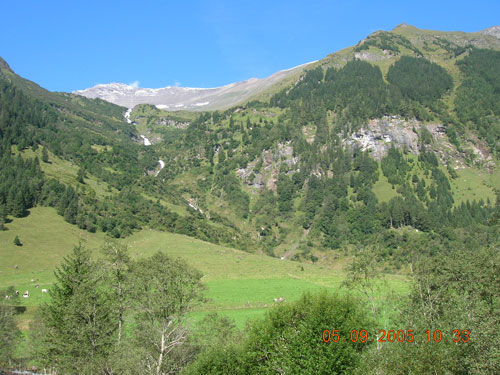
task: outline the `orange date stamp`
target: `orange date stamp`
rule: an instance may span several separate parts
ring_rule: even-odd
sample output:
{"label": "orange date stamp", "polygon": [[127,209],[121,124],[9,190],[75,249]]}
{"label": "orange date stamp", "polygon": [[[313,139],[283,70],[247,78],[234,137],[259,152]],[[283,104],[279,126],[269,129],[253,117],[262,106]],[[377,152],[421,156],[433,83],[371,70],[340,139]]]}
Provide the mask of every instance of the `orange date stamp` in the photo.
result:
{"label": "orange date stamp", "polygon": [[[401,343],[406,342],[410,343],[414,342],[415,336],[414,330],[387,330],[381,329],[375,337],[370,338],[368,331],[363,329],[361,330],[351,330],[349,336],[341,337],[339,330],[324,330],[323,333],[322,338],[325,343],[331,342],[336,343],[341,341],[346,342],[349,340],[354,343],[358,342],[365,343],[370,341],[375,342],[375,341],[383,343],[390,342],[390,343],[397,342]],[[467,343],[470,339],[470,334],[469,330],[460,330],[456,329],[449,332],[443,332],[438,329],[433,331],[429,330],[425,331],[427,342],[442,342]]]}

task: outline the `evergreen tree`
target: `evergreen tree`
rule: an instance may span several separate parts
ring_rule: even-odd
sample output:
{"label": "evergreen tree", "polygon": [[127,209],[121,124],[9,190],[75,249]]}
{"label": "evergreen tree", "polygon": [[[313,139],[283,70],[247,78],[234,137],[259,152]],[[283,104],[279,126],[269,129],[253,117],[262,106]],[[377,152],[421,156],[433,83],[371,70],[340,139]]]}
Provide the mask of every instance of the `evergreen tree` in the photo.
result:
{"label": "evergreen tree", "polygon": [[16,246],[22,246],[22,244],[18,236],[16,234],[16,236],[13,242]]}
{"label": "evergreen tree", "polygon": [[47,151],[46,147],[43,147],[42,150],[42,160],[44,163],[48,163],[49,161],[48,151]]}
{"label": "evergreen tree", "polygon": [[11,287],[6,290],[0,290],[0,358],[0,372],[2,368],[7,368],[12,366],[17,346],[21,338],[21,333],[17,327],[16,321],[14,317],[15,313],[15,308],[5,303],[6,299],[3,297],[8,295],[11,300],[16,298],[13,287]]}
{"label": "evergreen tree", "polygon": [[56,271],[56,282],[50,290],[51,301],[41,307],[42,325],[36,348],[36,357],[43,366],[55,366],[61,373],[70,374],[84,374],[103,373],[107,357],[115,342],[117,329],[116,308],[111,297],[109,288],[105,283],[105,273],[90,257],[90,251],[81,244],[74,247],[73,251]]}
{"label": "evergreen tree", "polygon": [[24,198],[21,190],[18,190],[14,198],[12,212],[13,216],[18,217],[24,217],[26,213],[26,208]]}
{"label": "evergreen tree", "polygon": [[77,181],[80,183],[85,184],[84,179],[86,176],[85,177],[85,172],[83,168],[79,168],[77,174]]}

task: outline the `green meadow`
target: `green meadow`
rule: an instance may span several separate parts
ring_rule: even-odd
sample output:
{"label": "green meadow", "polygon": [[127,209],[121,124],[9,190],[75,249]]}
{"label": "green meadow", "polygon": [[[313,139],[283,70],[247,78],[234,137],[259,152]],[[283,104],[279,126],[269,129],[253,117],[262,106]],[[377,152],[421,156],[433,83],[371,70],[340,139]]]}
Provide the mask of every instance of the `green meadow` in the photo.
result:
{"label": "green meadow", "polygon": [[[147,229],[136,233],[122,241],[128,245],[132,256],[136,258],[148,256],[159,250],[165,252],[173,257],[185,259],[190,265],[200,270],[204,274],[203,281],[207,287],[206,296],[208,302],[197,307],[191,315],[194,321],[200,320],[206,313],[214,311],[224,314],[235,320],[237,326],[242,327],[248,319],[260,317],[269,308],[275,304],[274,298],[282,297],[289,301],[295,300],[306,291],[316,292],[325,289],[332,291],[340,290],[340,285],[345,275],[339,267],[295,262],[223,247],[182,235],[160,232]],[[55,280],[54,271],[61,262],[64,256],[70,253],[74,245],[83,240],[90,249],[98,249],[107,238],[103,233],[91,234],[65,222],[53,208],[35,207],[26,218],[15,219],[7,225],[8,230],[0,233],[0,288],[4,288],[12,285],[22,293],[28,289],[30,298],[20,298],[19,304],[26,307],[26,311],[19,316],[20,328],[26,330],[36,308],[50,297],[41,292],[42,288],[48,289]],[[404,277],[395,275],[387,275],[387,291],[393,290],[404,294],[408,288]],[[16,235],[20,237],[23,246],[16,246],[13,242]],[[100,255],[96,250],[95,257]]]}

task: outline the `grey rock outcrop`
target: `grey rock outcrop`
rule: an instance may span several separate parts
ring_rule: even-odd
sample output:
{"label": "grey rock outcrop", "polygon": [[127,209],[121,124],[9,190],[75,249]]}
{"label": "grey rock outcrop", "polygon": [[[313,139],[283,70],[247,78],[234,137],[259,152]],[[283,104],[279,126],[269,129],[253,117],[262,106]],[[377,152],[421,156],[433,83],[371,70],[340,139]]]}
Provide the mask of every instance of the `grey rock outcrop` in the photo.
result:
{"label": "grey rock outcrop", "polygon": [[492,27],[479,32],[485,35],[490,35],[500,39],[500,26],[494,26]]}
{"label": "grey rock outcrop", "polygon": [[346,141],[347,144],[359,146],[364,151],[369,151],[375,159],[380,160],[385,156],[390,148],[394,146],[401,148],[405,147],[412,153],[418,154],[418,134],[413,130],[421,128],[421,123],[416,120],[404,120],[395,116],[371,120],[366,126],[355,132]]}

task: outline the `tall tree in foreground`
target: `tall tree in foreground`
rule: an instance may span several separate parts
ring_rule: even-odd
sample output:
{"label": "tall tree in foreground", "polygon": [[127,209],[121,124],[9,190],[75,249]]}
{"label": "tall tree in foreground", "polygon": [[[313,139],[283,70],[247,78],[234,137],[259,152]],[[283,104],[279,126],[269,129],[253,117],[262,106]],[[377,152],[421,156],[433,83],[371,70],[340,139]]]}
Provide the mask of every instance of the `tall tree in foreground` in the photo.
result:
{"label": "tall tree in foreground", "polygon": [[132,273],[132,284],[134,288],[134,296],[136,312],[136,322],[135,337],[144,374],[170,374],[179,372],[191,358],[190,349],[187,344],[188,331],[183,322],[184,317],[194,303],[202,300],[200,293],[203,289],[201,282],[202,274],[189,266],[182,260],[175,260],[160,252],[156,252],[151,258],[140,260],[135,264]]}
{"label": "tall tree in foreground", "polygon": [[127,245],[122,245],[115,241],[108,240],[102,248],[102,253],[104,254],[106,263],[106,268],[110,270],[108,277],[110,277],[110,283],[114,292],[116,301],[117,309],[116,311],[118,328],[117,335],[117,345],[120,347],[126,310],[128,303],[126,282],[128,278],[128,274],[131,263],[130,258],[128,254]]}
{"label": "tall tree in foreground", "polygon": [[[15,310],[13,306],[8,305],[5,301],[9,301],[18,297],[14,292],[14,288],[11,287],[6,290],[0,290],[0,370],[11,366],[16,346],[19,341],[21,334],[16,324],[14,317]],[[3,298],[8,295],[9,299]]]}
{"label": "tall tree in foreground", "polygon": [[56,282],[50,290],[51,302],[41,307],[41,322],[35,353],[41,364],[47,367],[54,367],[59,372],[66,374],[91,374],[102,373],[106,361],[116,339],[117,323],[114,300],[109,287],[106,283],[105,273],[104,269],[91,259],[90,252],[80,243],[55,272]]}
{"label": "tall tree in foreground", "polygon": [[[340,286],[346,287],[352,291],[360,293],[365,301],[369,304],[371,312],[373,324],[375,325],[378,323],[379,301],[377,301],[377,296],[379,295],[384,284],[383,276],[378,269],[378,265],[375,256],[376,247],[367,247],[365,248],[361,248],[359,252],[353,260],[351,264],[348,268],[347,276]],[[377,348],[380,348],[377,334]]]}

